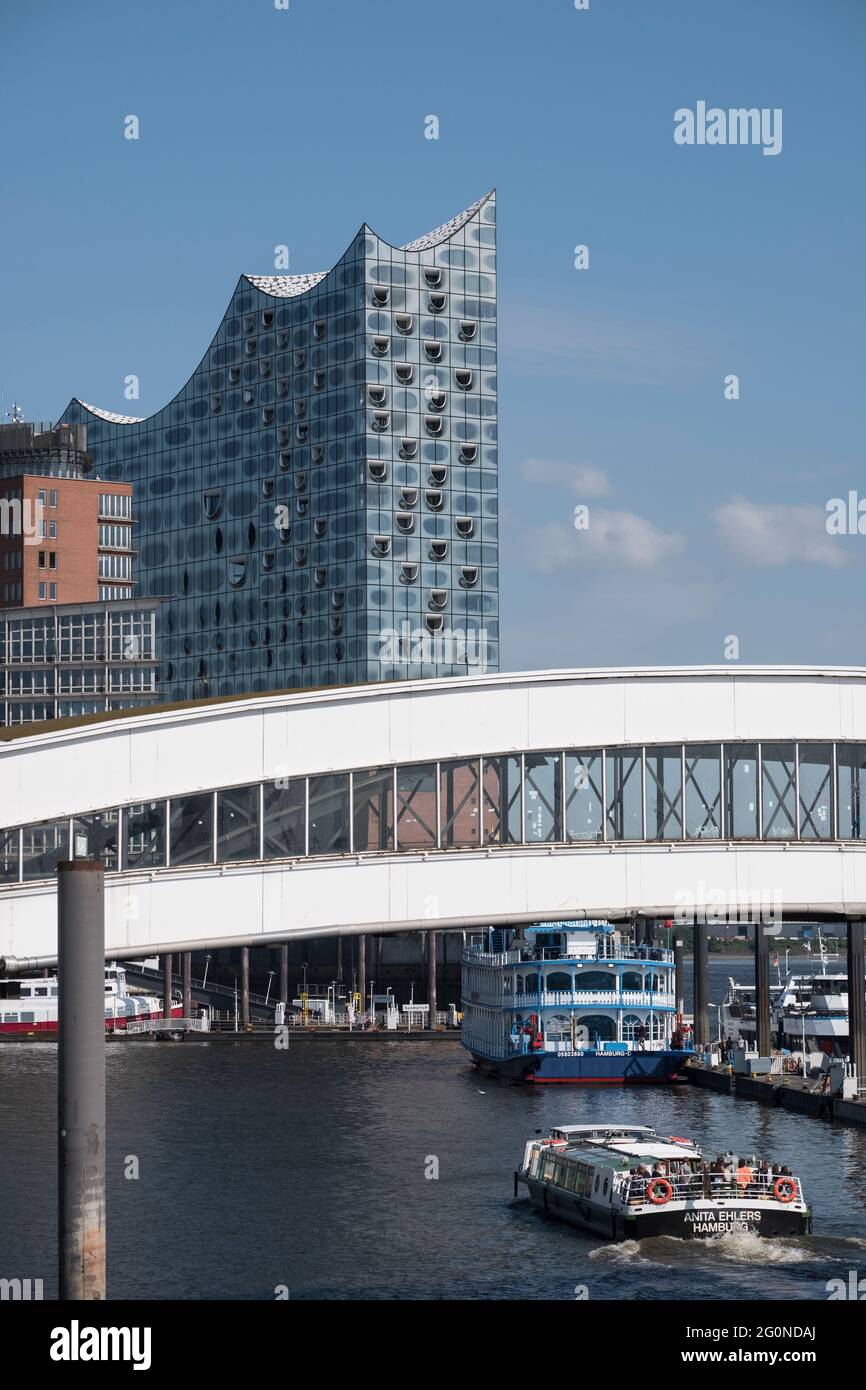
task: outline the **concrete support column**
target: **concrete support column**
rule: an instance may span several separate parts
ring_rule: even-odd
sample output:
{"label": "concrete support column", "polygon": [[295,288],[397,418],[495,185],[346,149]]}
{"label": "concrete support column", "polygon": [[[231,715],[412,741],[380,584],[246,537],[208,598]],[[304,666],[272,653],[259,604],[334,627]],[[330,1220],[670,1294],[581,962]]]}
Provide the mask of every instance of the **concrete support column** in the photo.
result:
{"label": "concrete support column", "polygon": [[76,860],[58,864],[58,943],[59,1019],[58,1052],[59,1077],[58,1096],[59,1299],[64,1300],[105,1300],[106,1296],[105,1109],[105,997],[104,872],[100,861]]}
{"label": "concrete support column", "polygon": [[708,950],[707,927],[705,923],[695,922],[693,930],[694,935],[693,958],[693,1030],[693,1034],[696,1048],[706,1044],[709,1040],[708,1013]]}
{"label": "concrete support column", "polygon": [[280,946],[280,973],[279,998],[284,1004],[288,1004],[288,943],[282,943]]}
{"label": "concrete support column", "polygon": [[173,968],[173,955],[169,953],[163,956],[163,1018],[171,1020],[171,1006],[172,990]]}
{"label": "concrete support column", "polygon": [[192,1015],[191,980],[192,963],[191,962],[191,952],[187,951],[182,954],[183,1000],[183,1015],[184,1019],[190,1019]]}
{"label": "concrete support column", "polygon": [[866,1085],[866,984],[864,958],[864,919],[855,919],[847,922],[847,962],[849,1013],[849,1056],[855,1067],[859,1084]]}
{"label": "concrete support column", "polygon": [[756,921],[753,926],[754,936],[756,995],[756,1038],[758,1054],[763,1058],[769,1055],[771,1045],[769,939],[768,928],[760,921]]}
{"label": "concrete support column", "polygon": [[437,992],[437,946],[439,933],[431,929],[427,934],[427,989],[429,1009],[428,1018],[428,1028],[432,1029],[436,1026]]}
{"label": "concrete support column", "polygon": [[366,961],[367,949],[367,938],[365,934],[360,934],[357,939],[358,947],[357,991],[360,997],[360,1012],[365,1013],[367,1005],[366,997],[367,981]]}
{"label": "concrete support column", "polygon": [[250,1023],[250,986],[249,975],[250,965],[249,956],[250,948],[244,945],[241,949],[241,1026],[246,1029]]}

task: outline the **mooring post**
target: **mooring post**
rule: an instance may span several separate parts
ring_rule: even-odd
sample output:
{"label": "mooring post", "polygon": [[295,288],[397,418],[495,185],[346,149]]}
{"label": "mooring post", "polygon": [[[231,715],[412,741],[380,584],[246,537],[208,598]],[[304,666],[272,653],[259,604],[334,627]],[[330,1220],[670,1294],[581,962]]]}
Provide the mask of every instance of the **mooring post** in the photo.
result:
{"label": "mooring post", "polygon": [[675,999],[676,1013],[681,1019],[685,1012],[684,956],[684,942],[682,938],[674,939],[675,992]]}
{"label": "mooring post", "polygon": [[771,1036],[769,961],[769,928],[758,919],[753,925],[754,938],[756,997],[756,1042],[759,1056],[764,1057],[770,1056]]}
{"label": "mooring post", "polygon": [[190,951],[184,951],[182,957],[183,997],[183,1018],[188,1021],[192,1015],[192,1000],[191,996],[192,990],[192,964]]}
{"label": "mooring post", "polygon": [[241,1025],[245,1030],[250,1026],[250,948],[244,945],[241,949]]}
{"label": "mooring post", "polygon": [[163,1018],[170,1021],[172,1016],[172,992],[173,970],[173,956],[171,952],[163,956]]}
{"label": "mooring post", "polygon": [[856,1070],[857,1080],[860,1087],[866,1086],[866,981],[864,959],[864,919],[850,919],[847,924],[847,956],[849,1035],[849,1057]]}
{"label": "mooring post", "polygon": [[280,946],[280,999],[283,1004],[288,1005],[288,943],[284,942]]}
{"label": "mooring post", "polygon": [[437,993],[437,953],[438,931],[430,930],[427,934],[427,986],[429,1011],[428,1016],[428,1028],[432,1029],[436,1027]]}
{"label": "mooring post", "polygon": [[59,1296],[61,1300],[105,1300],[106,1294],[105,1111],[105,965],[103,864],[90,860],[75,860],[58,863],[58,1100]]}
{"label": "mooring post", "polygon": [[705,1046],[709,1042],[708,1013],[708,943],[706,923],[696,921],[693,930],[693,1017],[694,1041],[696,1050]]}
{"label": "mooring post", "polygon": [[357,973],[358,987],[358,993],[360,997],[360,1014],[364,1013],[367,1007],[366,998],[366,968],[367,938],[365,934],[360,934],[357,939],[358,943],[358,969]]}

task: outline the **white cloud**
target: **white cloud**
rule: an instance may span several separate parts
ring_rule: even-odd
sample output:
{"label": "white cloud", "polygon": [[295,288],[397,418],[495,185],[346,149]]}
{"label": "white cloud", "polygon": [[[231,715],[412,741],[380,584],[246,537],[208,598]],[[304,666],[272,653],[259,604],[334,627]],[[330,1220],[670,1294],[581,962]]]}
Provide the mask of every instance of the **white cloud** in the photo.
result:
{"label": "white cloud", "polygon": [[807,505],[773,504],[763,505],[736,498],[716,508],[714,515],[719,539],[737,559],[752,566],[780,566],[793,563],[817,564],[838,568],[850,563],[851,555],[837,538],[826,532],[826,511],[820,507]]}
{"label": "white cloud", "polygon": [[553,523],[530,530],[527,536],[527,559],[531,567],[542,573],[549,573],[581,563],[600,564],[623,568],[651,569],[664,564],[685,548],[685,536],[676,532],[663,532],[646,518],[625,510],[609,510],[593,506],[589,508],[589,524],[587,528],[578,530],[563,524]]}
{"label": "white cloud", "polygon": [[529,458],[520,465],[519,471],[524,480],[548,486],[563,486],[572,491],[577,497],[592,498],[607,495],[611,489],[610,482],[604,470],[590,464],[561,462],[552,460]]}

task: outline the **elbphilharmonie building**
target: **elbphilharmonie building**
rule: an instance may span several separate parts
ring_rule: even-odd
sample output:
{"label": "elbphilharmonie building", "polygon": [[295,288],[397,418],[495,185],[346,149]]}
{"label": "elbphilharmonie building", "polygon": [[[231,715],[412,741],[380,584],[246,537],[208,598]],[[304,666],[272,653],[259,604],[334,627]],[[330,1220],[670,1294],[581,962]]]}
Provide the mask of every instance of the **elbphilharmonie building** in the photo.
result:
{"label": "elbphilharmonie building", "polygon": [[498,670],[498,514],[495,196],[492,192],[451,221],[403,247],[391,246],[365,224],[332,270],[308,275],[242,275],[207,354],[174,400],[146,419],[118,415],[73,399],[62,420],[86,426],[88,453],[100,478],[133,483],[139,595],[167,597],[159,616],[160,683],[165,700],[179,700],[271,690]]}

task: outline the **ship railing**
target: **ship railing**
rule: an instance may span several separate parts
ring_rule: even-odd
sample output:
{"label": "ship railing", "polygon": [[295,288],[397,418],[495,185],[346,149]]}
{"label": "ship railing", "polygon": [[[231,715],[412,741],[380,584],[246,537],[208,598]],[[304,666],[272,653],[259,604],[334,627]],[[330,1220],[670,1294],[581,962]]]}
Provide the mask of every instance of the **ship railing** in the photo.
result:
{"label": "ship railing", "polygon": [[526,992],[503,995],[503,1002],[514,1007],[523,1008],[581,1005],[643,1007],[672,1007],[675,1001],[674,993],[650,991],[625,991],[621,992],[602,990],[556,990],[558,991]]}
{"label": "ship railing", "polygon": [[[721,1199],[775,1200],[774,1186],[780,1175],[760,1175],[747,1182],[709,1172],[685,1177],[668,1175],[666,1179],[674,1189],[670,1200]],[[648,1201],[647,1190],[653,1178],[631,1178],[625,1189],[625,1199],[629,1205],[643,1204]],[[794,1200],[803,1201],[799,1178],[789,1175],[781,1175],[794,1186]]]}
{"label": "ship railing", "polygon": [[128,1034],[141,1034],[184,1031],[193,1032],[205,1032],[210,1031],[210,1019],[198,1017],[183,1018],[174,1017],[170,1019],[165,1018],[132,1020],[128,1021],[125,1030]]}

